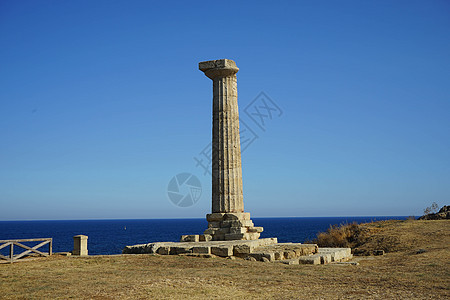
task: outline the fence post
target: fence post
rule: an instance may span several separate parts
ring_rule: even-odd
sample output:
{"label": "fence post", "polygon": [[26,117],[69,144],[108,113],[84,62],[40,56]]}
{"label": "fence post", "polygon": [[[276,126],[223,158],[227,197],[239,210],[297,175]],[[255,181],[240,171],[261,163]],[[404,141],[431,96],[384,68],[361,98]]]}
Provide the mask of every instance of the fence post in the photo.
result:
{"label": "fence post", "polygon": [[14,249],[13,251],[14,243],[11,243],[10,246],[10,263],[13,263]]}
{"label": "fence post", "polygon": [[88,236],[84,235],[77,235],[73,237],[74,241],[74,248],[72,252],[73,255],[83,256],[87,256],[88,255],[87,242]]}

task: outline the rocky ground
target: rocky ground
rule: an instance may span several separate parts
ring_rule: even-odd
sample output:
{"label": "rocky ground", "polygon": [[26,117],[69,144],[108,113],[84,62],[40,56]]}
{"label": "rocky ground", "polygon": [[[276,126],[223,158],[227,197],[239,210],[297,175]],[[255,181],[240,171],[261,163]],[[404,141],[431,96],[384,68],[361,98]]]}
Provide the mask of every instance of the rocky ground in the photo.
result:
{"label": "rocky ground", "polygon": [[449,220],[427,221],[407,221],[378,222],[367,224],[373,236],[360,246],[372,250],[385,247],[387,254],[380,256],[363,256],[354,258],[360,265],[339,264],[318,265],[287,265],[279,263],[246,261],[242,259],[204,258],[181,256],[137,255],[94,256],[84,258],[55,256],[11,264],[0,264],[0,298],[8,299],[27,298],[87,298],[94,299],[159,298],[167,299],[194,298],[215,298],[228,299],[247,298],[282,299],[286,298],[313,299],[448,299],[450,295],[450,241]]}

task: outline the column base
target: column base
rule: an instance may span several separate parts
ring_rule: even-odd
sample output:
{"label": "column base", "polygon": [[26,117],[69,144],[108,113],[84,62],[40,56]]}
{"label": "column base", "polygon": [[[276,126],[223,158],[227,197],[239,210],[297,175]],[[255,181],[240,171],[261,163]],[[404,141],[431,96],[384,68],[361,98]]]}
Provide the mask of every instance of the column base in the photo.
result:
{"label": "column base", "polygon": [[208,222],[208,228],[204,232],[204,236],[211,236],[211,240],[215,241],[234,240],[258,240],[262,231],[263,233],[263,227],[255,227],[250,218],[250,213],[215,213],[207,214],[206,218]]}

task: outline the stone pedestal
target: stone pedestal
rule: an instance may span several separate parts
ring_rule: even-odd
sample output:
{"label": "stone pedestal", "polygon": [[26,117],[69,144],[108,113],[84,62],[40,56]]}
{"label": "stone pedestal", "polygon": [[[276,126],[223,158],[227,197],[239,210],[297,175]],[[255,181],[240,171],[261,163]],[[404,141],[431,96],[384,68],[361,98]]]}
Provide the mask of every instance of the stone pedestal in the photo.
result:
{"label": "stone pedestal", "polygon": [[74,243],[74,248],[72,252],[73,255],[83,256],[87,256],[88,254],[87,244],[88,236],[84,235],[78,235],[73,237]]}
{"label": "stone pedestal", "polygon": [[263,227],[254,227],[249,213],[244,213],[242,176],[239,125],[239,116],[237,100],[237,79],[236,74],[239,70],[234,61],[226,59],[199,62],[199,69],[204,72],[207,77],[213,80],[213,125],[212,148],[212,213],[206,216],[209,224],[208,228],[204,233],[205,239],[220,240],[249,240],[258,239]]}

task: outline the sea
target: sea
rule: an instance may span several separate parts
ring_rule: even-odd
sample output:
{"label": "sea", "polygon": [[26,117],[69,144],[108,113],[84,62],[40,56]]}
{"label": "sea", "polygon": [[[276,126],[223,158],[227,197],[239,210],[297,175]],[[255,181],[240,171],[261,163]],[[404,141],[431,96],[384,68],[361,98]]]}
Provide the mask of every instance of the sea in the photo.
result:
{"label": "sea", "polygon": [[[88,236],[88,250],[90,255],[103,255],[120,254],[125,246],[152,242],[179,241],[181,234],[201,234],[207,227],[207,221],[203,219],[115,219],[113,220],[57,220],[35,221],[0,221],[0,240],[42,238],[53,238],[53,252],[70,252],[73,248],[73,236],[81,234]],[[284,218],[252,218],[255,225],[264,227],[264,231],[260,238],[277,237],[279,242],[297,242],[302,243],[314,239],[319,232],[324,232],[333,225],[339,225],[349,223],[362,223],[374,221],[394,219],[405,220],[405,216],[374,217],[306,217]],[[0,250],[0,254],[6,255],[10,247],[6,247]],[[37,243],[27,243],[31,246]],[[46,250],[45,245],[42,250]]]}

